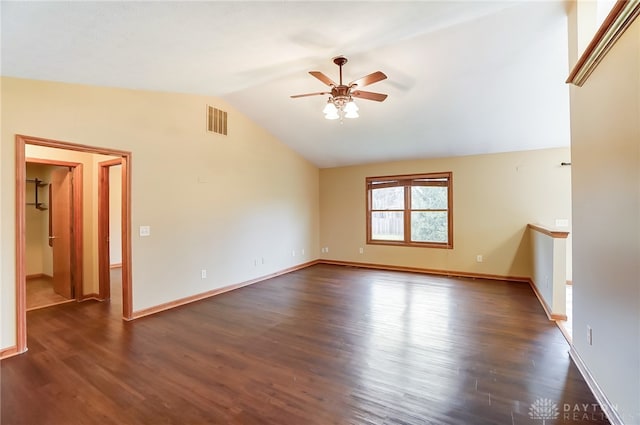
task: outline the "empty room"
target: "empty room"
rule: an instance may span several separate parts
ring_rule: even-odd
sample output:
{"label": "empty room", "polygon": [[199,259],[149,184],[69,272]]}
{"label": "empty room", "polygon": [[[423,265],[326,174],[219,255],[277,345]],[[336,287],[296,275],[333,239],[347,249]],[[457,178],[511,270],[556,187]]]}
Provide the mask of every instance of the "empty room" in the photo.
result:
{"label": "empty room", "polygon": [[0,162],[0,424],[16,424],[472,424],[640,424],[640,34],[640,1],[552,1],[278,2],[1,2]]}

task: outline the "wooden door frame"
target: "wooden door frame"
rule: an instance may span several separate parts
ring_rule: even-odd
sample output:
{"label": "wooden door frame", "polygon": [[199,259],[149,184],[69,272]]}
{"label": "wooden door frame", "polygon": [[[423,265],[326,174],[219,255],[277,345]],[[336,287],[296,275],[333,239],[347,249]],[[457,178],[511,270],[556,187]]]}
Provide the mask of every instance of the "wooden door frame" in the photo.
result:
{"label": "wooden door frame", "polygon": [[[110,243],[105,246],[105,242],[109,237],[109,223],[110,213],[109,209],[110,199],[110,184],[109,179],[110,167],[122,164],[122,158],[99,162],[98,181],[98,230],[99,284],[99,298],[105,300],[110,298],[110,262],[109,247]],[[121,209],[122,221],[124,214],[124,209]],[[121,196],[125,192],[121,190]]]}
{"label": "wooden door frame", "polygon": [[[82,163],[27,157],[24,163],[32,163],[55,166],[68,167],[72,175],[72,197],[71,226],[73,230],[71,238],[71,274],[73,286],[73,299],[81,300],[83,292],[83,224],[83,165]],[[25,206],[25,214],[26,208],[25,189],[22,192],[23,199],[20,201],[16,195],[16,201],[21,205]],[[26,176],[17,181],[26,182]],[[49,208],[51,208],[51,199],[49,199]],[[26,230],[26,220],[25,222],[25,232]],[[22,170],[26,173],[26,169]]]}
{"label": "wooden door frame", "polygon": [[133,319],[132,310],[133,304],[131,282],[132,275],[131,254],[131,152],[107,148],[103,148],[17,134],[15,138],[15,174],[16,178],[15,233],[16,249],[15,256],[16,280],[15,284],[16,288],[16,353],[22,353],[27,350],[26,301],[26,264],[25,260],[26,242],[26,207],[25,203],[26,177],[26,162],[25,145],[33,145],[105,155],[118,156],[122,158],[122,209],[123,213],[122,228],[122,274],[123,304],[123,320],[129,320]]}

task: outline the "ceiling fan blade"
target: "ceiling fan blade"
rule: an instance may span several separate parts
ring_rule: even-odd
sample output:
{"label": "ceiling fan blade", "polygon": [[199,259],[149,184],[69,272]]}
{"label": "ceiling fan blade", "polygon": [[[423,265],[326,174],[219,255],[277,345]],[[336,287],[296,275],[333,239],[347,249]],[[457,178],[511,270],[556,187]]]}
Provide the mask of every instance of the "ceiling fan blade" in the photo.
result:
{"label": "ceiling fan blade", "polygon": [[386,99],[388,95],[384,94],[357,90],[350,93],[354,97],[370,100],[381,102],[385,100]]}
{"label": "ceiling fan blade", "polygon": [[318,71],[310,71],[309,74],[310,74],[324,83],[329,86],[337,86],[337,84],[324,74],[322,72]]}
{"label": "ceiling fan blade", "polygon": [[386,79],[387,77],[383,72],[377,71],[350,83],[349,86],[357,86],[358,88],[366,86],[377,82]]}
{"label": "ceiling fan blade", "polygon": [[321,95],[325,95],[332,94],[329,92],[317,92],[313,93],[309,93],[296,95],[292,95],[289,97],[293,98],[297,98],[310,96]]}

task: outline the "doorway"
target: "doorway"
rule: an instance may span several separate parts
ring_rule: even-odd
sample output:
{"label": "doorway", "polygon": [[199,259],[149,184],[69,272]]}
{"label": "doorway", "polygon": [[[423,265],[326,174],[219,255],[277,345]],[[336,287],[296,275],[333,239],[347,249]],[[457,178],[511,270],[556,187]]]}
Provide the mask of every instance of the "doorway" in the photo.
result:
{"label": "doorway", "polygon": [[26,187],[25,196],[27,200],[25,217],[26,261],[26,305],[27,311],[76,300],[82,292],[82,275],[74,269],[77,263],[74,257],[75,245],[81,242],[82,235],[81,229],[73,230],[74,217],[82,217],[82,205],[77,203],[77,199],[82,199],[81,186],[76,183],[82,178],[82,163],[34,158],[26,158]]}
{"label": "doorway", "polygon": [[[121,173],[121,206],[122,271],[121,275],[122,293],[122,316],[124,320],[132,320],[131,257],[131,216],[130,199],[131,177],[130,170],[132,153],[108,148],[102,148],[16,134],[16,277],[16,318],[17,330],[16,352],[21,353],[26,351],[27,330],[26,321],[26,210],[27,206],[26,191],[26,169],[27,159],[26,150],[27,146],[52,148],[73,153],[84,153],[116,157],[120,161]],[[95,248],[83,243],[83,222],[81,213],[74,216],[71,224],[73,244],[71,260],[71,279],[74,283],[74,295],[76,300],[100,299],[99,291],[86,293],[87,282],[83,278],[83,253]],[[77,179],[78,190],[73,191],[73,202],[77,205],[82,205],[82,182],[86,175]],[[98,270],[105,266],[98,255]],[[82,175],[82,166],[74,167]]]}

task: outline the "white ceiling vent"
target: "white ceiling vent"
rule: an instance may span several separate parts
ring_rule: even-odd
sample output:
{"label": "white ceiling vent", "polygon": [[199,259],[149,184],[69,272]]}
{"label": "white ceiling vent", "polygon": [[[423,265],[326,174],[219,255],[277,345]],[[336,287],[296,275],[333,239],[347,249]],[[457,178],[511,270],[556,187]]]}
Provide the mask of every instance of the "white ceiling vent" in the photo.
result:
{"label": "white ceiling vent", "polygon": [[228,113],[226,112],[211,106],[207,106],[207,130],[210,132],[227,135],[227,117]]}

